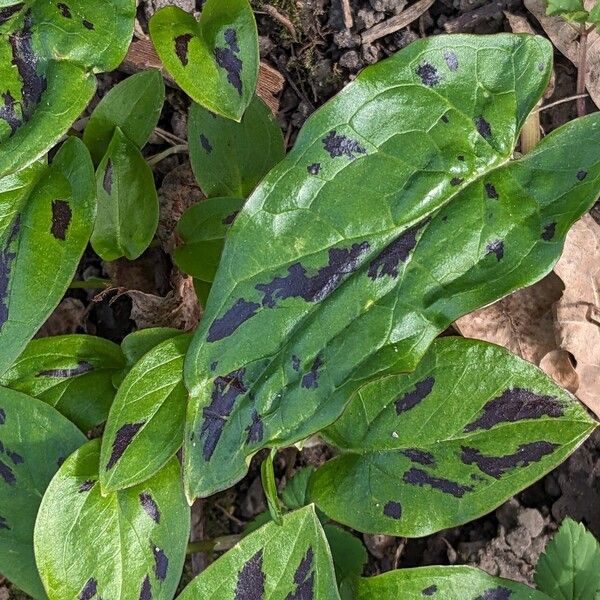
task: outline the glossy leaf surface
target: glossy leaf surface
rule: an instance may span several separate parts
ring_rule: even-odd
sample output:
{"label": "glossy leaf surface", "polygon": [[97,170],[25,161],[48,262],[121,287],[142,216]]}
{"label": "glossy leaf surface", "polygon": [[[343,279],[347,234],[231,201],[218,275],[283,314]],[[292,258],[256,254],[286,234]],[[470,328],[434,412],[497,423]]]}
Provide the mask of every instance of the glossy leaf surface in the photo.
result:
{"label": "glossy leaf surface", "polygon": [[144,355],[133,367],[120,385],[108,418],[102,443],[100,479],[103,491],[112,491],[143,482],[159,470],[181,447],[187,401],[187,392],[183,384],[183,360],[192,336],[183,334],[166,340]]}
{"label": "glossy leaf surface", "polygon": [[519,583],[491,576],[476,568],[464,566],[428,567],[395,570],[378,576],[358,579],[353,586],[348,586],[342,596],[346,600],[399,600],[421,600],[428,598],[435,600],[551,600],[548,596]]}
{"label": "glossy leaf surface", "polygon": [[254,96],[240,123],[222,117],[211,112],[196,103],[190,108],[188,128],[188,140],[191,164],[196,178],[207,197],[227,196],[247,198],[259,182],[273,166],[283,159],[285,154],[283,135],[280,127],[269,108],[258,96]]}
{"label": "glossy leaf surface", "polygon": [[570,518],[566,518],[540,557],[536,567],[534,578],[538,588],[546,593],[552,598],[562,600],[578,600],[597,599],[600,592],[600,572],[598,568],[600,561],[600,546],[592,534],[581,524],[577,523]]}
{"label": "glossy leaf surface", "polygon": [[96,83],[93,73],[115,69],[125,56],[132,35],[136,3],[132,0],[99,0],[91,3],[86,0],[68,0],[56,3],[43,0],[34,0],[17,6],[20,10],[5,21],[0,21],[0,177],[25,167],[43,156],[61,137],[84,109],[94,94]]}
{"label": "glossy leaf surface", "polygon": [[36,599],[46,598],[37,570],[34,557],[33,540],[34,525],[41,499],[51,479],[58,469],[62,461],[87,440],[75,426],[49,405],[18,392],[0,387],[0,572],[20,588]]}
{"label": "glossy leaf surface", "polygon": [[158,199],[152,170],[143,157],[138,147],[117,127],[110,143],[109,147],[96,172],[96,186],[98,201],[98,212],[91,242],[95,252],[105,260],[111,261],[124,256],[130,260],[137,258],[148,248],[156,231],[158,220]]}
{"label": "glossy leaf surface", "polygon": [[226,235],[237,215],[243,206],[244,200],[233,198],[224,197],[222,198],[211,198],[191,206],[182,216],[177,225],[177,234],[182,243],[175,249],[174,260],[179,268],[196,279],[209,283],[213,281],[219,264]]}
{"label": "glossy leaf surface", "polygon": [[269,523],[246,537],[236,546],[212,564],[189,584],[177,600],[239,600],[243,599],[286,600],[310,598],[317,600],[339,600],[331,556],[323,531],[312,506],[284,515],[282,525]]}
{"label": "glossy leaf surface", "polygon": [[177,83],[195,102],[224,117],[239,121],[253,97],[258,77],[259,60],[258,37],[254,16],[248,0],[208,0],[204,3],[199,23],[193,16],[174,6],[168,6],[156,12],[150,21],[150,34],[157,52],[165,67]]}
{"label": "glossy leaf surface", "polygon": [[326,438],[342,450],[342,455],[322,466],[311,478],[310,497],[330,518],[364,532],[418,537],[472,520],[490,511],[559,464],[585,440],[596,426],[579,402],[533,365],[497,346],[462,338],[443,337],[435,341],[415,371],[408,375],[391,375],[375,378],[355,393],[343,415],[325,432]]}
{"label": "glossy leaf surface", "polygon": [[83,139],[91,154],[95,164],[99,164],[108,148],[114,133],[115,127],[119,127],[124,135],[140,149],[145,145],[158,122],[164,101],[165,95],[165,87],[162,75],[158,69],[151,69],[131,76],[110,89],[95,108],[85,129]]}
{"label": "glossy leaf surface", "polygon": [[89,154],[82,142],[75,138],[69,138],[63,145],[48,169],[38,162],[23,172],[0,180],[0,348],[0,373],[5,372],[58,304],[72,280],[81,257],[90,238],[95,212],[94,174]]}
{"label": "glossy leaf surface", "polygon": [[22,392],[48,403],[85,432],[105,421],[116,392],[112,384],[112,376],[124,367],[124,358],[119,346],[110,341],[99,337],[86,335],[63,335],[32,340],[6,373],[0,379],[0,385]]}
{"label": "glossy leaf surface", "polygon": [[160,472],[140,486],[102,496],[98,479],[100,440],[92,440],[69,457],[51,482],[41,504],[35,530],[35,555],[40,574],[50,600],[105,598],[117,600],[172,600],[181,575],[190,525],[190,513],[182,491],[179,463],[174,458]]}
{"label": "glossy leaf surface", "polygon": [[340,415],[351,392],[373,374],[386,369],[412,371],[433,339],[458,317],[544,276],[558,259],[567,229],[594,201],[600,190],[600,149],[595,139],[600,131],[600,114],[574,121],[546,137],[536,150],[521,160],[509,161],[519,128],[547,83],[552,49],[546,40],[529,36],[493,36],[438,36],[417,42],[386,61],[365,69],[357,79],[307,121],[292,152],[267,175],[236,218],[228,237],[206,311],[186,359],[185,380],[191,394],[185,452],[186,493],[191,498],[229,487],[246,472],[246,459],[263,446],[285,446],[329,425]]}

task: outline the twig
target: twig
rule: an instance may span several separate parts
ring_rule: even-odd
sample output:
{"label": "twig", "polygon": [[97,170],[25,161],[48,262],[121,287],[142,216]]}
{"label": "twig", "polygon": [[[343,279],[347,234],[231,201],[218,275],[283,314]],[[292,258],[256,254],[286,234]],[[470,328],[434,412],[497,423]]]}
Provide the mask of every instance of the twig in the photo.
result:
{"label": "twig", "polygon": [[296,30],[293,24],[288,17],[282,14],[273,6],[269,4],[263,6],[264,12],[277,21],[287,29],[290,33],[295,42],[297,39],[297,35]]}
{"label": "twig", "polygon": [[188,144],[179,144],[181,145],[172,146],[164,151],[153,156],[146,160],[151,167],[154,166],[166,158],[174,154],[188,152]]}
{"label": "twig", "polygon": [[362,35],[362,44],[369,44],[376,40],[395,32],[409,25],[423,14],[427,10],[431,7],[435,0],[420,0],[399,14],[383,22],[376,25],[365,31]]}
{"label": "twig", "polygon": [[548,104],[546,104],[534,110],[533,113],[541,112],[559,105],[576,100],[581,98],[585,98],[589,96],[589,94],[585,93],[580,95],[575,95],[558,100]]}
{"label": "twig", "polygon": [[340,0],[342,9],[343,19],[345,27],[349,30],[353,28],[354,24],[352,11],[350,5],[349,0]]}
{"label": "twig", "polygon": [[[589,30],[584,22],[581,25],[579,43],[579,54],[577,80],[577,95],[584,95],[586,86],[587,44]],[[586,105],[584,96],[577,99],[577,112],[579,117],[586,115]]]}
{"label": "twig", "polygon": [[69,289],[105,289],[112,286],[113,284],[112,280],[108,279],[101,278],[94,277],[84,280],[73,280],[69,286]]}
{"label": "twig", "polygon": [[213,539],[196,541],[188,543],[186,554],[192,554],[202,552],[221,551],[228,550],[234,547],[240,540],[242,536],[238,534],[238,535],[221,536]]}
{"label": "twig", "polygon": [[156,134],[164,140],[173,145],[181,144],[185,144],[186,140],[183,139],[168,131],[158,127],[156,127],[154,131]]}

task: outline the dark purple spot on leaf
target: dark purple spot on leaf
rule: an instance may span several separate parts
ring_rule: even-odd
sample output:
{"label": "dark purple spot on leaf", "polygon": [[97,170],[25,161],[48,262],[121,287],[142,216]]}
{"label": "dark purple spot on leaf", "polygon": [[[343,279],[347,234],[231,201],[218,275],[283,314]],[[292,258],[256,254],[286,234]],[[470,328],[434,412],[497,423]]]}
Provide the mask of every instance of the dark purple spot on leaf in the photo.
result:
{"label": "dark purple spot on leaf", "polygon": [[436,585],[432,585],[422,590],[422,595],[428,597],[434,595],[437,591],[438,589]]}
{"label": "dark purple spot on leaf", "polygon": [[139,600],[152,600],[152,596],[151,585],[150,579],[148,575],[146,575],[142,583],[141,589],[140,591]]}
{"label": "dark purple spot on leaf", "polygon": [[0,408],[0,425],[4,425],[6,421],[6,413],[4,409]]}
{"label": "dark purple spot on leaf", "polygon": [[1,516],[0,517],[0,529],[9,530],[11,529],[7,522],[6,518]]}
{"label": "dark purple spot on leaf", "polygon": [[552,222],[545,225],[541,236],[544,241],[548,241],[552,240],[555,234],[556,228],[556,222]]}
{"label": "dark purple spot on leaf", "polygon": [[463,183],[464,179],[456,177],[455,177],[453,178],[452,178],[451,182],[450,182],[452,186],[457,186]]}
{"label": "dark purple spot on leaf", "polygon": [[16,110],[18,105],[14,98],[10,92],[2,93],[3,104],[0,105],[0,119],[4,119],[11,129],[11,136],[13,135],[21,124],[21,121]]}
{"label": "dark purple spot on leaf", "polygon": [[329,249],[329,257],[328,264],[320,268],[314,276],[306,276],[306,270],[299,262],[288,267],[288,274],[284,277],[275,277],[269,284],[257,284],[256,289],[264,294],[262,305],[273,309],[279,301],[289,298],[301,298],[308,302],[319,302],[331,294],[348,274],[355,270],[359,263],[361,256],[369,250],[368,242],[354,243],[351,248],[335,248]]}
{"label": "dark purple spot on leaf", "polygon": [[9,19],[22,9],[25,3],[19,3],[5,8],[0,8],[0,25],[4,24]]}
{"label": "dark purple spot on leaf", "polygon": [[445,51],[444,58],[448,67],[450,71],[457,71],[459,66],[458,56],[455,52],[451,51]]}
{"label": "dark purple spot on leaf", "polygon": [[430,63],[425,62],[420,64],[416,70],[417,75],[419,76],[423,84],[432,87],[440,83],[442,79],[437,69]]}
{"label": "dark purple spot on leaf", "polygon": [[230,225],[232,224],[239,213],[239,211],[235,211],[223,219],[222,223],[225,225]]}
{"label": "dark purple spot on leaf", "polygon": [[388,501],[385,505],[383,511],[384,515],[393,519],[400,519],[402,515],[402,509],[401,504],[395,501]]}
{"label": "dark purple spot on leaf", "polygon": [[36,377],[68,378],[80,375],[94,370],[94,366],[85,361],[80,361],[77,366],[72,368],[54,369],[43,371],[37,374]]}
{"label": "dark purple spot on leaf", "polygon": [[188,65],[189,60],[188,59],[189,42],[190,42],[193,36],[189,33],[180,35],[175,38],[175,51],[181,63],[184,67]]}
{"label": "dark purple spot on leaf", "polygon": [[16,256],[16,252],[11,251],[11,247],[17,239],[20,228],[20,218],[18,214],[15,219],[3,249],[0,254],[0,331],[8,319],[9,315],[8,300],[9,289],[12,264]]}
{"label": "dark purple spot on leaf", "polygon": [[238,574],[235,595],[235,600],[262,600],[264,596],[265,586],[265,575],[262,570],[263,552],[261,548],[257,553],[252,556],[244,565]]}
{"label": "dark purple spot on leaf", "polygon": [[386,276],[394,278],[398,277],[399,271],[399,264],[406,262],[417,244],[417,237],[419,233],[428,223],[430,219],[426,219],[404,231],[399,237],[388,245],[376,258],[371,261],[367,275],[373,280]]}
{"label": "dark purple spot on leaf", "polygon": [[256,410],[254,410],[252,414],[252,421],[250,425],[246,428],[247,435],[246,444],[256,443],[262,441],[264,433],[263,428],[263,423],[261,419]]}
{"label": "dark purple spot on leaf", "polygon": [[110,470],[116,464],[141,428],[145,424],[145,420],[139,422],[122,425],[117,432],[113,443],[111,455],[105,469]]}
{"label": "dark purple spot on leaf", "polygon": [[204,134],[200,134],[200,142],[203,149],[209,154],[212,152],[213,148],[208,139]]}
{"label": "dark purple spot on leaf", "polygon": [[576,176],[579,181],[583,181],[587,176],[588,173],[584,170],[580,170],[577,174]]}
{"label": "dark purple spot on leaf", "polygon": [[293,355],[292,358],[292,367],[295,371],[299,371],[300,369],[300,365],[301,365],[299,357],[295,355]]}
{"label": "dark purple spot on leaf", "polygon": [[146,512],[155,523],[160,524],[160,511],[155,501],[152,497],[149,492],[141,492],[139,496],[140,503],[145,512]]}
{"label": "dark purple spot on leaf", "polygon": [[168,567],[169,562],[167,557],[163,550],[153,544],[152,543],[152,547],[154,558],[155,564],[155,568],[154,572],[157,579],[162,582],[166,579]]}
{"label": "dark purple spot on leaf", "polygon": [[9,485],[14,485],[16,482],[16,477],[14,473],[10,467],[1,460],[0,461],[0,477]]}
{"label": "dark purple spot on leaf", "polygon": [[199,437],[204,438],[203,456],[206,461],[210,460],[222,433],[226,418],[230,415],[237,398],[246,393],[247,389],[243,381],[245,369],[242,368],[223,376],[216,377],[214,381],[210,405],[203,409],[203,420]]}
{"label": "dark purple spot on leaf", "polygon": [[87,19],[83,19],[82,23],[85,28],[89,30],[94,30],[94,24],[88,20]]}
{"label": "dark purple spot on leaf", "polygon": [[435,383],[435,378],[430,376],[416,383],[414,390],[406,393],[395,401],[396,411],[398,415],[413,408],[428,396],[431,392]]}
{"label": "dark purple spot on leaf", "polygon": [[210,366],[210,370],[213,371],[215,371],[218,365],[218,361],[213,361]]}
{"label": "dark purple spot on leaf", "polygon": [[401,453],[412,461],[412,462],[427,466],[435,464],[435,458],[431,453],[414,448],[403,450]]}
{"label": "dark purple spot on leaf", "polygon": [[312,571],[314,553],[311,546],[309,547],[306,554],[300,563],[294,574],[294,582],[297,586],[294,593],[290,592],[286,597],[285,600],[313,600],[314,596],[314,571]]}
{"label": "dark purple spot on leaf", "polygon": [[231,335],[246,321],[253,317],[260,308],[260,304],[247,301],[243,299],[238,299],[234,305],[220,318],[214,320],[209,329],[207,337],[207,342],[214,342],[225,338]]}
{"label": "dark purple spot on leaf", "polygon": [[57,239],[64,241],[72,218],[72,212],[69,203],[63,200],[54,200],[52,203],[52,217],[51,234]]}
{"label": "dark purple spot on leaf", "polygon": [[497,397],[488,402],[483,408],[483,414],[477,419],[464,428],[464,432],[471,432],[478,429],[490,429],[499,423],[514,422],[531,419],[538,419],[544,416],[558,418],[564,414],[564,407],[557,397],[536,394],[535,392],[521,388],[510,388]]}
{"label": "dark purple spot on leaf", "polygon": [[113,174],[113,164],[110,158],[107,161],[103,178],[103,188],[108,195],[111,195],[112,190]]}
{"label": "dark purple spot on leaf", "polygon": [[334,129],[322,140],[325,149],[329,154],[333,158],[345,156],[351,160],[356,158],[355,154],[366,154],[366,149],[360,145],[357,141],[350,138],[342,134],[338,134]]}
{"label": "dark purple spot on leaf", "polygon": [[24,459],[21,455],[16,452],[10,450],[6,450],[6,454],[10,459],[13,463],[15,465],[23,464],[24,463]]}
{"label": "dark purple spot on leaf", "polygon": [[240,51],[238,44],[236,31],[232,28],[228,28],[224,34],[225,41],[228,47],[235,53],[239,53]]}
{"label": "dark purple spot on leaf", "polygon": [[460,161],[463,162],[465,161],[465,159],[464,155],[460,155],[456,158]]}
{"label": "dark purple spot on leaf", "polygon": [[310,371],[303,376],[301,384],[303,388],[308,389],[316,389],[318,386],[318,371],[324,363],[319,355],[317,355],[314,360],[312,365]]}
{"label": "dark purple spot on leaf", "polygon": [[307,168],[308,173],[312,175],[315,175],[319,174],[321,167],[320,163],[314,163],[310,165]]}
{"label": "dark purple spot on leaf", "polygon": [[427,485],[442,492],[461,499],[465,493],[473,491],[473,486],[462,485],[452,480],[432,476],[427,472],[417,468],[412,468],[404,474],[403,479],[405,483],[422,487]]}
{"label": "dark purple spot on leaf", "polygon": [[96,595],[97,591],[97,582],[95,578],[90,578],[85,584],[79,596],[79,600],[90,600]]}
{"label": "dark purple spot on leaf", "polygon": [[461,461],[465,464],[474,464],[484,473],[494,478],[498,479],[507,471],[519,467],[525,467],[534,462],[538,462],[545,456],[552,453],[559,445],[545,441],[539,441],[520,445],[516,453],[500,456],[487,456],[482,454],[478,449],[464,446],[462,448]]}
{"label": "dark purple spot on leaf", "polygon": [[498,199],[498,194],[494,185],[490,183],[485,183],[485,186],[484,186],[486,194],[489,199]]}
{"label": "dark purple spot on leaf", "polygon": [[481,136],[488,140],[492,137],[492,132],[490,124],[482,117],[477,117],[475,120],[475,125],[477,130]]}
{"label": "dark purple spot on leaf", "polygon": [[89,479],[85,481],[79,486],[78,492],[81,493],[87,492],[91,490],[97,481]]}
{"label": "dark purple spot on leaf", "polygon": [[243,64],[242,62],[230,48],[222,48],[216,47],[214,50],[214,56],[217,64],[227,72],[227,80],[238,92],[241,97],[242,94],[242,87],[241,72]]}
{"label": "dark purple spot on leaf", "polygon": [[545,64],[543,63],[539,63],[538,65],[538,69],[541,73],[542,72],[545,70]]}
{"label": "dark purple spot on leaf", "polygon": [[449,118],[445,113],[441,118],[442,122],[446,124],[449,123]]}
{"label": "dark purple spot on leaf", "polygon": [[63,17],[70,19],[72,18],[71,12],[68,6],[64,3],[60,1],[57,5],[57,6]]}
{"label": "dark purple spot on leaf", "polygon": [[513,593],[510,589],[503,587],[498,587],[496,588],[488,589],[482,594],[476,597],[474,600],[509,600]]}
{"label": "dark purple spot on leaf", "polygon": [[486,245],[486,254],[494,254],[499,262],[504,256],[504,244],[502,240],[496,240]]}

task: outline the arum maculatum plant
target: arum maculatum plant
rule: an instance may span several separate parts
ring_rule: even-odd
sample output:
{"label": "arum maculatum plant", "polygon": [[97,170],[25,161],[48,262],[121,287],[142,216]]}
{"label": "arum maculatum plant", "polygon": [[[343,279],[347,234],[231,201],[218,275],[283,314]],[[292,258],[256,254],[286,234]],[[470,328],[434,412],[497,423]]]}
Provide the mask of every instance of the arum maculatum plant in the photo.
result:
{"label": "arum maculatum plant", "polygon": [[[489,512],[559,464],[588,437],[596,425],[576,399],[532,365],[496,346],[456,337],[437,337],[457,318],[542,278],[558,260],[568,228],[590,208],[600,192],[600,118],[597,113],[561,126],[524,157],[514,156],[520,129],[548,85],[553,49],[543,38],[517,35],[436,37],[418,41],[396,55],[363,71],[354,82],[309,118],[287,157],[276,121],[256,94],[258,59],[256,26],[247,0],[207,1],[199,20],[171,7],[158,11],[150,25],[151,36],[168,71],[193,101],[189,121],[189,153],[196,178],[208,200],[190,208],[179,223],[175,263],[192,277],[206,311],[193,334],[165,328],[136,331],[117,344],[84,334],[30,340],[66,291],[88,241],[103,259],[136,258],[150,243],[156,230],[157,208],[153,176],[141,152],[159,118],[165,92],[159,72],[151,71],[126,79],[107,94],[92,114],[81,140],[70,136],[48,160],[44,155],[63,137],[95,92],[94,73],[116,68],[129,45],[135,9],[134,0],[0,2],[0,478],[0,572],[36,599],[164,600],[205,598],[245,600],[426,597],[477,600],[563,598],[564,580],[550,581],[557,555],[570,545],[560,536],[533,589],[468,567],[427,567],[362,578],[367,553],[351,531],[418,537],[467,522]],[[234,539],[190,541],[190,503],[231,487],[246,474],[251,457],[269,448],[261,474],[269,509]],[[303,468],[279,491],[272,467],[276,452],[317,434],[333,449],[334,458],[317,468]],[[186,552],[222,550],[232,548],[184,587],[180,581]],[[585,583],[574,561],[570,577]]]}

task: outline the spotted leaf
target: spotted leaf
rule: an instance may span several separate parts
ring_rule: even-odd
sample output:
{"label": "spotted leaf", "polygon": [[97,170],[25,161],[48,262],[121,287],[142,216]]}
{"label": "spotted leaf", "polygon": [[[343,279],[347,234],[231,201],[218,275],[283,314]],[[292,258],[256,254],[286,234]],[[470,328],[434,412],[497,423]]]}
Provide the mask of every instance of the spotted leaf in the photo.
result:
{"label": "spotted leaf", "polygon": [[258,96],[254,96],[240,123],[235,122],[215,114],[197,104],[193,104],[189,114],[188,137],[191,165],[202,190],[208,197],[223,196],[232,196],[240,198],[247,198],[259,182],[275,164],[284,158],[284,142],[281,129],[271,111]]}
{"label": "spotted leaf", "polygon": [[170,338],[156,346],[142,357],[133,367],[122,382],[110,411],[103,438],[100,465],[100,480],[104,491],[113,491],[140,483],[152,476],[177,452],[181,444],[184,429],[187,393],[183,384],[183,360],[192,336],[184,334]]}
{"label": "spotted leaf", "polygon": [[34,0],[13,5],[19,10],[12,11],[4,23],[0,16],[0,177],[23,168],[42,157],[63,135],[84,109],[93,96],[96,85],[94,73],[115,69],[125,56],[132,35],[135,12],[135,0],[67,0],[63,2],[49,2],[45,0]]}
{"label": "spotted leaf", "polygon": [[204,3],[199,23],[193,16],[174,6],[168,6],[156,12],[150,21],[150,34],[155,47],[165,67],[183,90],[197,103],[214,112],[232,120],[240,121],[254,94],[258,77],[259,58],[257,29],[252,10],[248,0],[208,0]]}
{"label": "spotted leaf", "polygon": [[[329,425],[341,414],[354,386],[383,370],[412,371],[434,338],[458,317],[543,277],[558,259],[567,229],[593,204],[600,190],[600,148],[594,139],[600,132],[600,113],[570,123],[545,138],[536,150],[520,160],[511,160],[518,130],[547,84],[552,52],[549,42],[533,36],[493,36],[439,36],[419,41],[387,60],[365,69],[354,82],[307,120],[291,153],[266,176],[239,213],[228,235],[210,298],[186,359],[185,380],[190,393],[185,449],[185,475],[187,497],[204,496],[228,487],[245,474],[249,457],[262,447],[289,445]],[[549,223],[554,223],[553,237],[544,234]]]}
{"label": "spotted leaf", "polygon": [[71,282],[90,237],[96,207],[93,169],[89,154],[82,142],[75,138],[68,138],[48,168],[37,162],[23,172],[0,179],[0,348],[0,374],[8,369],[59,302]]}
{"label": "spotted leaf", "polygon": [[98,478],[98,464],[100,452],[100,440],[92,440],[67,459],[49,485],[41,504],[34,535],[36,561],[49,600],[63,600],[67,598],[107,598],[169,600],[173,598],[182,571],[190,525],[190,513],[181,487],[179,462],[174,458],[159,472],[143,484],[126,490],[102,495]]}
{"label": "spotted leaf", "polygon": [[177,600],[190,600],[200,598],[206,600],[339,600],[331,554],[322,528],[312,506],[284,515],[282,525],[269,523],[245,537],[232,549],[213,563],[190,583],[179,596]]}
{"label": "spotted leaf", "polygon": [[139,257],[150,245],[157,228],[159,207],[153,172],[136,145],[126,137],[119,127],[116,127],[108,149],[96,172],[96,186],[98,201],[98,212],[91,239],[92,246],[97,254],[109,261],[122,257],[132,260]]}
{"label": "spotted leaf", "polygon": [[115,395],[115,390],[112,384],[112,377],[124,367],[124,358],[120,348],[115,344],[99,337],[84,335],[65,335],[32,340],[6,373],[0,379],[0,385],[17,390],[44,401],[56,409],[85,432],[105,421]]}
{"label": "spotted leaf", "polygon": [[41,499],[50,481],[64,460],[68,456],[86,441],[85,436],[75,426],[49,405],[19,392],[0,387],[0,572],[18,587],[37,600],[46,598],[34,558],[33,537],[35,521]]}
{"label": "spotted leaf", "polygon": [[550,597],[523,584],[491,576],[476,568],[465,566],[436,567],[438,566],[395,570],[378,576],[358,579],[344,587],[343,597],[358,600],[370,600],[374,598],[381,600],[429,600],[550,600]]}
{"label": "spotted leaf", "polygon": [[489,512],[559,464],[587,438],[596,426],[579,402],[533,365],[497,346],[463,338],[444,337],[435,341],[415,371],[411,374],[378,376],[354,393],[345,412],[325,433],[326,439],[342,450],[340,456],[322,466],[311,478],[310,497],[330,518],[363,532],[419,537],[467,522]]}

